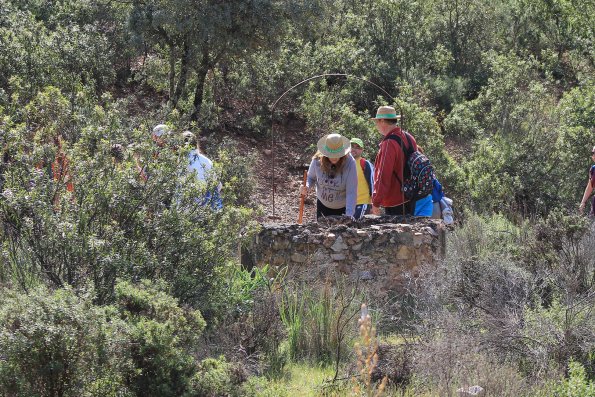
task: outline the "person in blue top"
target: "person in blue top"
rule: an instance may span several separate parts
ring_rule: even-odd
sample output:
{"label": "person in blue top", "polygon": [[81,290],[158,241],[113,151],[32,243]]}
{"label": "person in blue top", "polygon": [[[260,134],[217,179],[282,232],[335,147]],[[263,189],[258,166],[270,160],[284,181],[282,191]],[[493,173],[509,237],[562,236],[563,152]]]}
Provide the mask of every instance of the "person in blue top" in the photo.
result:
{"label": "person in blue top", "polygon": [[[195,174],[198,180],[204,183],[209,183],[213,177],[213,165],[212,161],[201,153],[198,141],[193,133],[189,131],[183,132],[184,143],[188,145],[194,145],[196,148],[190,151],[188,155],[188,172],[191,172]],[[222,186],[220,182],[214,189],[207,189],[206,193],[202,200],[199,201],[202,206],[209,205],[214,209],[221,209],[223,206],[220,194]]]}
{"label": "person in blue top", "polygon": [[[582,214],[587,201],[591,195],[595,186],[595,165],[592,165],[589,172],[589,180],[585,189],[581,203],[579,207],[579,212]],[[595,216],[595,195],[591,201],[591,205],[590,216]],[[595,145],[592,149],[591,156],[592,161],[595,162]]]}

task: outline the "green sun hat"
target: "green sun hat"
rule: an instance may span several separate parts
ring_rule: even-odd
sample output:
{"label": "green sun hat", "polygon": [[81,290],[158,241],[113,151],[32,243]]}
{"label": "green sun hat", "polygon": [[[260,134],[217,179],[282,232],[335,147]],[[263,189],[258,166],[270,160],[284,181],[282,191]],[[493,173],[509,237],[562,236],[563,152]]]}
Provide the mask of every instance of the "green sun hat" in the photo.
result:
{"label": "green sun hat", "polygon": [[357,144],[362,149],[364,149],[364,145],[362,140],[358,138],[351,138],[350,142],[353,144]]}

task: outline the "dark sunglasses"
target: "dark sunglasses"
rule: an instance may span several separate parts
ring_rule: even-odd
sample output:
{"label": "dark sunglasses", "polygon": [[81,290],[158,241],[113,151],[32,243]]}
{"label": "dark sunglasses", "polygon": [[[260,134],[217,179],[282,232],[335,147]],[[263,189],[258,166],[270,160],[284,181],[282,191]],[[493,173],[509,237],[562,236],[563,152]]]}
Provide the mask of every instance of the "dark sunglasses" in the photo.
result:
{"label": "dark sunglasses", "polygon": [[595,155],[595,151],[594,151],[590,153],[593,155]]}

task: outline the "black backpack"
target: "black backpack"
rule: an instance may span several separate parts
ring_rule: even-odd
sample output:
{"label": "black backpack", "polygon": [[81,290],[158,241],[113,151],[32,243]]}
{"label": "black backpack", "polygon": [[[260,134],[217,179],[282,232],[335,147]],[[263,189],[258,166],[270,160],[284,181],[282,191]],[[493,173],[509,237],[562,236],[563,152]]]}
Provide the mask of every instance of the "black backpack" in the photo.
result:
{"label": "black backpack", "polygon": [[397,174],[396,176],[401,185],[402,190],[406,199],[411,200],[417,200],[431,194],[433,189],[433,181],[435,178],[434,170],[429,158],[419,151],[413,149],[413,144],[409,133],[404,131],[408,144],[408,148],[405,148],[400,137],[393,135],[389,135],[384,139],[390,139],[398,142],[405,156],[405,164],[402,182]]}

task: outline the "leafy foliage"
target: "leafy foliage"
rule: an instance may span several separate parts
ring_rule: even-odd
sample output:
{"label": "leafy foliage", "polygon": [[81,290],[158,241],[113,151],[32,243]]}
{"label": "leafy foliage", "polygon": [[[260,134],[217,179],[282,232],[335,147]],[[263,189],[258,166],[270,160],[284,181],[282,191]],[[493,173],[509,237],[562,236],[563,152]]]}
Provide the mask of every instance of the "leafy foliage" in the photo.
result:
{"label": "leafy foliage", "polygon": [[153,396],[181,396],[189,390],[191,380],[196,371],[196,367],[191,349],[197,347],[200,334],[206,325],[199,311],[184,310],[178,306],[177,300],[160,290],[167,285],[155,285],[146,280],[137,287],[128,282],[121,282],[116,287],[116,303],[121,315],[129,325],[130,351],[130,358],[134,364],[135,372],[130,388],[138,395]]}
{"label": "leafy foliage", "polygon": [[[418,363],[441,361],[418,372],[446,395],[476,375],[500,395],[528,393],[527,376],[556,376],[568,367],[569,377],[548,393],[589,395],[593,371],[593,230],[587,219],[568,215],[584,190],[595,126],[594,2],[575,0],[520,0],[487,2],[478,0],[285,1],[137,0],[128,2],[5,0],[0,8],[0,280],[3,291],[0,308],[0,384],[4,395],[159,395],[258,394],[258,378],[243,388],[233,359],[262,360],[255,371],[284,369],[287,355],[324,362],[336,357],[349,338],[339,340],[336,295],[287,290],[281,307],[290,341],[284,348],[277,297],[265,275],[236,270],[238,240],[253,233],[257,209],[253,206],[255,157],[245,148],[226,141],[214,150],[216,180],[201,184],[185,172],[188,148],[173,134],[161,148],[148,138],[152,126],[165,121],[175,130],[191,129],[219,140],[219,133],[249,135],[258,142],[270,138],[271,126],[302,136],[302,158],[311,157],[317,137],[332,131],[364,139],[367,158],[373,159],[379,138],[368,118],[376,106],[391,103],[402,110],[404,127],[412,133],[434,163],[440,180],[461,211],[464,224],[450,235],[446,263],[430,271],[425,291],[411,286],[411,307],[415,312],[400,329],[418,330]],[[205,315],[212,333],[220,329],[241,329],[253,342],[234,339],[226,358],[198,360]],[[197,202],[222,181],[224,209],[217,212]],[[344,73],[352,76],[315,79],[288,92],[271,115],[271,105],[294,84],[322,73]],[[461,357],[478,366],[475,372],[466,364],[452,370],[451,363]],[[511,380],[509,391],[487,374]]]}
{"label": "leafy foliage", "polygon": [[52,293],[43,288],[36,288],[28,294],[22,294],[3,288],[0,309],[0,348],[2,355],[0,362],[0,393],[5,395],[56,396],[90,396],[99,394],[112,397],[132,395],[126,385],[126,378],[133,374],[131,362],[127,358],[126,325],[109,309],[94,306],[90,295],[76,296],[72,289],[60,290]]}

